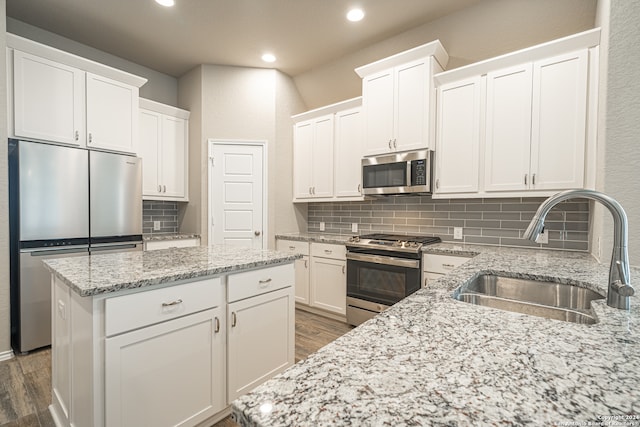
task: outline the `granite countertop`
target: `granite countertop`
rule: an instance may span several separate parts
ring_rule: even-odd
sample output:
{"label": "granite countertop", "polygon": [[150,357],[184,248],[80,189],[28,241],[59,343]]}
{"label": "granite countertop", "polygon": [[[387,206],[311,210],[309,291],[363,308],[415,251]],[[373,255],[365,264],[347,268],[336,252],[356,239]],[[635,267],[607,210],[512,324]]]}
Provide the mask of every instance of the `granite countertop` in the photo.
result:
{"label": "granite countertop", "polygon": [[162,250],[126,252],[44,260],[45,266],[81,296],[88,296],[166,283],[173,281],[226,273],[294,261],[302,255],[267,250],[244,248],[219,245],[206,247],[171,248]]}
{"label": "granite countertop", "polygon": [[[476,256],[427,288],[420,290],[234,402],[232,412],[242,426],[301,426],[516,425],[585,425],[625,415],[640,416],[640,300],[633,296],[629,312],[607,307],[603,299],[592,304],[599,323],[584,325],[546,319],[468,304],[451,298],[455,289],[481,272],[491,272],[530,278],[553,278],[606,293],[608,266],[600,265],[587,253],[444,244],[429,246],[431,252]],[[640,425],[640,418],[617,418],[621,425]],[[631,277],[640,278],[640,269],[632,268]]]}
{"label": "granite countertop", "polygon": [[143,241],[157,241],[172,240],[189,239],[193,239],[200,238],[200,234],[188,233],[163,233],[159,234],[143,234]]}
{"label": "granite countertop", "polygon": [[276,234],[275,239],[302,241],[322,243],[339,244],[345,244],[351,236],[349,235],[344,235],[321,233],[308,233],[292,233]]}

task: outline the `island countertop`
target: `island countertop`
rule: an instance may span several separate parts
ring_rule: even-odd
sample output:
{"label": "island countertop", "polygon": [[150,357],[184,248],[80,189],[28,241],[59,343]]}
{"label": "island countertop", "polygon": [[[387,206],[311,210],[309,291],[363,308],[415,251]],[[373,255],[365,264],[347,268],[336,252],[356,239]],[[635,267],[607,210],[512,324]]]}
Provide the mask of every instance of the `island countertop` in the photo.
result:
{"label": "island countertop", "polygon": [[[508,248],[456,248],[442,243],[433,253],[479,254],[430,286],[415,293],[234,402],[233,415],[242,426],[295,426],[468,425],[580,425],[618,420],[607,425],[640,425],[640,300],[632,296],[629,312],[608,307],[603,299],[592,304],[599,323],[592,325],[576,324],[503,311],[456,301],[451,297],[456,288],[481,273],[493,273],[537,279],[553,278],[561,282],[587,287],[606,295],[608,265],[600,265],[587,253]],[[634,267],[631,272],[632,284],[640,275],[640,269]]]}
{"label": "island countertop", "polygon": [[163,249],[164,250],[126,252],[44,260],[45,266],[82,297],[166,283],[174,281],[226,273],[294,261],[302,255],[286,253],[270,250],[255,249],[218,245],[209,246]]}

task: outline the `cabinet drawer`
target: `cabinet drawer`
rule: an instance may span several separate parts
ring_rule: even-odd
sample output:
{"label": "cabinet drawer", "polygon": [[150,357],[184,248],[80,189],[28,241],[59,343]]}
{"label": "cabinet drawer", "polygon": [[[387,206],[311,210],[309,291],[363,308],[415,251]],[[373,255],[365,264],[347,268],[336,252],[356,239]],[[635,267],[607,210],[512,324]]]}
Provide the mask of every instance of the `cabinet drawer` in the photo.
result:
{"label": "cabinet drawer", "polygon": [[234,274],[228,276],[228,302],[232,302],[284,288],[293,286],[295,281],[294,268],[294,263],[265,268]]}
{"label": "cabinet drawer", "polygon": [[342,260],[346,260],[346,246],[344,245],[331,244],[321,243],[315,243],[311,242],[311,255],[314,256]]}
{"label": "cabinet drawer", "polygon": [[431,272],[435,273],[446,274],[469,260],[471,258],[458,256],[441,255],[425,254],[423,257],[423,270],[426,272]]}
{"label": "cabinet drawer", "polygon": [[111,336],[134,329],[161,322],[221,305],[223,301],[221,278],[211,278],[174,286],[110,298],[105,301],[105,328],[106,336]]}
{"label": "cabinet drawer", "polygon": [[309,255],[309,244],[308,242],[288,240],[277,240],[276,245],[276,249],[279,251],[295,253],[299,253],[305,255]]}

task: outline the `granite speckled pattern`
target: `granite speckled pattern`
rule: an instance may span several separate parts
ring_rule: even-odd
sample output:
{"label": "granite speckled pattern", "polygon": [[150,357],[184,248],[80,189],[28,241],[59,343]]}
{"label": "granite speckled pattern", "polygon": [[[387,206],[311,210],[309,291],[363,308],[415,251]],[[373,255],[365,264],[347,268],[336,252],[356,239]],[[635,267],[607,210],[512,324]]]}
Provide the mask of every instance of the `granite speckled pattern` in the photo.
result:
{"label": "granite speckled pattern", "polygon": [[346,235],[342,235],[321,233],[286,233],[284,234],[276,234],[275,238],[277,239],[298,241],[313,242],[321,243],[338,244],[345,244],[351,236]]}
{"label": "granite speckled pattern", "polygon": [[44,260],[45,266],[81,296],[88,296],[166,283],[174,281],[226,273],[277,264],[292,262],[302,255],[267,250],[244,248],[219,245],[206,247],[175,248],[151,251],[127,252]]}
{"label": "granite speckled pattern", "polygon": [[[430,286],[415,293],[234,402],[233,412],[240,425],[247,426],[375,426],[559,425],[570,422],[597,422],[610,416],[640,415],[640,302],[638,297],[631,297],[631,308],[628,312],[607,307],[603,299],[593,304],[599,322],[594,325],[582,325],[513,313],[460,302],[451,298],[456,289],[482,272],[494,272],[518,277],[553,278],[606,293],[608,266],[600,265],[587,253],[507,248],[442,245],[439,253],[479,254]],[[632,281],[640,276],[640,269],[632,268]]]}
{"label": "granite speckled pattern", "polygon": [[191,239],[200,238],[200,234],[188,233],[167,233],[163,234],[143,234],[143,241],[159,241],[172,240]]}

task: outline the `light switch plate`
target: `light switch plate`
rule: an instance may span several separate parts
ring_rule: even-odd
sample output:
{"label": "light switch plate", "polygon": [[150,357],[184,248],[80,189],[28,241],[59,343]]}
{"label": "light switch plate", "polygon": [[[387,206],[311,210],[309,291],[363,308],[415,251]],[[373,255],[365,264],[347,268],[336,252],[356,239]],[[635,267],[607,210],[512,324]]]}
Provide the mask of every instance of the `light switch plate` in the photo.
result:
{"label": "light switch plate", "polygon": [[161,229],[161,222],[159,221],[154,221],[153,227],[154,231],[157,231]]}
{"label": "light switch plate", "polygon": [[463,238],[463,228],[461,227],[454,227],[454,239],[458,240],[462,240]]}
{"label": "light switch plate", "polygon": [[324,222],[320,222],[320,223],[319,227],[320,231],[325,231],[325,224]]}
{"label": "light switch plate", "polygon": [[352,223],[352,227],[351,231],[355,233],[358,232],[358,223]]}

